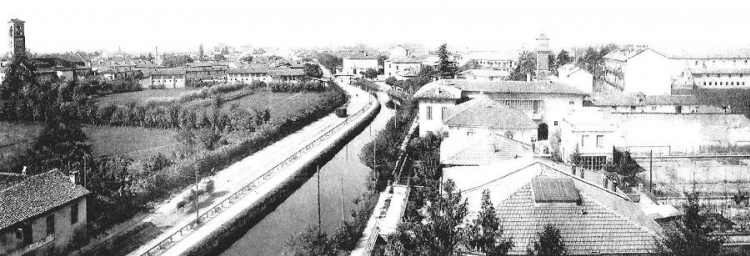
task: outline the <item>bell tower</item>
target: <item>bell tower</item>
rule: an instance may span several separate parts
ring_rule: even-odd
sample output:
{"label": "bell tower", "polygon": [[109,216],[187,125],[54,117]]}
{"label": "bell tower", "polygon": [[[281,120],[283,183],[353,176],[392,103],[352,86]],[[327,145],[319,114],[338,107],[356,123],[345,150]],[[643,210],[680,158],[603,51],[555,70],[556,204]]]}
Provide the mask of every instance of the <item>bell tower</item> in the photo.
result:
{"label": "bell tower", "polygon": [[21,20],[17,19],[12,19],[8,22],[9,24],[9,40],[10,52],[13,58],[15,58],[18,56],[26,56],[25,37],[25,30],[24,26],[25,22]]}
{"label": "bell tower", "polygon": [[536,52],[537,59],[536,60],[536,70],[537,80],[547,80],[550,74],[549,65],[549,57],[550,53],[549,42],[549,38],[545,34],[541,34],[538,38],[536,38],[537,43]]}

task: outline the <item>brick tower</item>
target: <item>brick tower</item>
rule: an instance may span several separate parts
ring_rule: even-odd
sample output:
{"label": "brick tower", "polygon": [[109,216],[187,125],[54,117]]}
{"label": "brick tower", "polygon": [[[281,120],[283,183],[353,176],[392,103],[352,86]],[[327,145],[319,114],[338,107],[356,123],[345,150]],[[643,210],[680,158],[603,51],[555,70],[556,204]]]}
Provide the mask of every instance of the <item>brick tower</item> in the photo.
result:
{"label": "brick tower", "polygon": [[9,40],[10,52],[13,58],[20,56],[25,56],[26,54],[24,21],[17,19],[13,19],[8,22],[10,26],[9,31]]}
{"label": "brick tower", "polygon": [[547,80],[551,73],[549,69],[549,57],[550,53],[549,42],[549,38],[545,34],[541,34],[538,38],[536,38],[537,43],[536,52],[536,72],[537,80]]}

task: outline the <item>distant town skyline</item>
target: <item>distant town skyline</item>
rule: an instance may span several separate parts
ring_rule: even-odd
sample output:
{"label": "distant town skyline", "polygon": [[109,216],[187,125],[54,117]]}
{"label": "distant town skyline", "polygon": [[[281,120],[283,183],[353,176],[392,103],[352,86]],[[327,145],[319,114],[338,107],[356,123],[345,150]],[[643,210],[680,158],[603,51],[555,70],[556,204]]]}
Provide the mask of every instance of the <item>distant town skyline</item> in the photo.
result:
{"label": "distant town skyline", "polygon": [[[127,52],[153,52],[157,46],[161,52],[176,51],[196,51],[201,43],[208,47],[219,44],[288,47],[335,47],[362,43],[376,47],[409,42],[420,43],[431,49],[444,42],[454,47],[467,47],[473,50],[512,50],[533,48],[534,38],[541,33],[549,35],[553,49],[613,43],[620,44],[646,44],[658,49],[706,50],[720,48],[749,48],[750,34],[744,33],[750,24],[744,20],[749,3],[738,1],[605,1],[474,1],[470,2],[448,1],[392,1],[362,2],[337,0],[331,1],[244,1],[224,0],[207,2],[199,1],[103,1],[79,0],[61,1],[7,1],[0,10],[0,18],[4,23],[13,18],[26,20],[27,48],[36,53],[107,50],[116,51],[118,47]],[[7,52],[9,48],[4,47],[0,52]]]}

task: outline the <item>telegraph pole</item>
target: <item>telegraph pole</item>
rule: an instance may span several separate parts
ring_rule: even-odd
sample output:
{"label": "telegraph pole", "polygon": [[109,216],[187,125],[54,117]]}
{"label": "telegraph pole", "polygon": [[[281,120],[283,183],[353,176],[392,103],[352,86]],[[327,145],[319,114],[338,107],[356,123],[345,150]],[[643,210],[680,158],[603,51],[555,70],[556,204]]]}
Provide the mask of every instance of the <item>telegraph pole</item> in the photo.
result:
{"label": "telegraph pole", "polygon": [[318,215],[318,235],[320,238],[322,229],[321,220],[321,213],[320,194],[320,168],[318,164],[317,169],[317,195]]}
{"label": "telegraph pole", "polygon": [[196,167],[195,170],[195,192],[194,197],[195,195],[194,204],[196,212],[196,224],[200,224],[199,210],[198,203],[198,196],[199,198],[198,189],[198,171]]}
{"label": "telegraph pole", "polygon": [[649,190],[652,194],[653,192],[653,168],[652,170],[653,164],[653,150],[650,150],[650,154],[649,163],[650,161],[649,170],[649,177],[650,179]]}

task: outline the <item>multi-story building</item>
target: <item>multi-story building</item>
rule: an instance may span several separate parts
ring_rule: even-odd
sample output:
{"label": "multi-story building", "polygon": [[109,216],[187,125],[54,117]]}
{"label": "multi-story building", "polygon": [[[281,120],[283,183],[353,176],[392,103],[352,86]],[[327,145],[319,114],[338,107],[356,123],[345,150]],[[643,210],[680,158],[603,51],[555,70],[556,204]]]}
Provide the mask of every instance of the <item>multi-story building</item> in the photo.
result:
{"label": "multi-story building", "polygon": [[682,114],[696,114],[719,113],[731,113],[731,106],[710,105],[700,102],[695,95],[652,95],[619,93],[593,93],[590,99],[590,105],[616,113],[641,113]]}
{"label": "multi-story building", "polygon": [[249,84],[253,81],[270,82],[272,78],[269,75],[269,69],[257,69],[239,68],[237,69],[229,69],[227,72],[227,82],[233,84],[242,83]]}
{"label": "multi-story building", "polygon": [[377,71],[379,69],[378,60],[376,56],[369,56],[366,54],[360,54],[358,55],[349,56],[343,58],[342,73],[348,75],[359,75],[363,74],[368,69],[373,69]]}
{"label": "multi-story building", "polygon": [[388,57],[391,59],[401,58],[405,58],[410,56],[410,55],[409,51],[405,48],[399,45],[390,49],[389,49],[388,53],[389,53]]}
{"label": "multi-story building", "polygon": [[621,91],[629,93],[643,93],[647,95],[671,95],[673,70],[672,63],[668,57],[651,49],[643,47],[631,47],[617,50],[610,53],[604,56],[604,67],[605,71],[604,80],[608,83]]}
{"label": "multi-story building", "polygon": [[422,61],[415,58],[402,57],[396,58],[386,59],[384,63],[384,73],[386,77],[393,76],[397,78],[404,79],[405,76],[402,74],[411,73],[415,73],[417,74],[421,71]]}
{"label": "multi-story building", "polygon": [[510,72],[515,68],[516,64],[517,56],[508,52],[494,51],[474,51],[468,53],[466,57],[469,61],[475,61],[478,65],[480,69],[489,69],[500,70]]}
{"label": "multi-story building", "polygon": [[587,71],[583,69],[572,64],[565,64],[565,65],[558,67],[558,75],[550,78],[556,82],[569,85],[573,87],[589,94],[593,92],[593,75]]}
{"label": "multi-story building", "polygon": [[471,69],[463,72],[461,74],[464,79],[482,81],[508,80],[510,76],[510,74],[508,71],[491,69]]}
{"label": "multi-story building", "polygon": [[86,197],[90,192],[83,187],[74,183],[71,179],[58,170],[54,170],[46,173],[25,177],[5,187],[0,187],[0,231],[0,255],[60,255],[73,241],[77,236],[85,237],[87,224],[87,201]]}
{"label": "multi-story building", "polygon": [[182,68],[173,68],[169,69],[159,69],[148,73],[148,86],[163,86],[166,88],[184,88],[186,84],[186,70]]}
{"label": "multi-story building", "polygon": [[420,135],[424,136],[428,132],[440,132],[444,127],[444,120],[440,119],[443,110],[455,106],[459,101],[473,99],[485,95],[494,100],[521,111],[537,124],[537,133],[533,140],[547,140],[550,129],[557,129],[560,121],[572,110],[581,108],[586,93],[567,85],[552,82],[498,81],[489,82],[459,79],[443,79],[425,85],[416,92],[414,97],[418,99],[420,115]]}
{"label": "multi-story building", "polygon": [[574,152],[579,153],[579,166],[588,169],[595,169],[599,170],[605,167],[605,164],[612,161],[613,146],[618,145],[622,145],[623,140],[622,135],[618,133],[616,126],[605,117],[608,113],[598,110],[586,110],[572,111],[568,116],[564,117],[560,130],[560,136],[559,153],[564,162],[572,162],[571,158]]}

